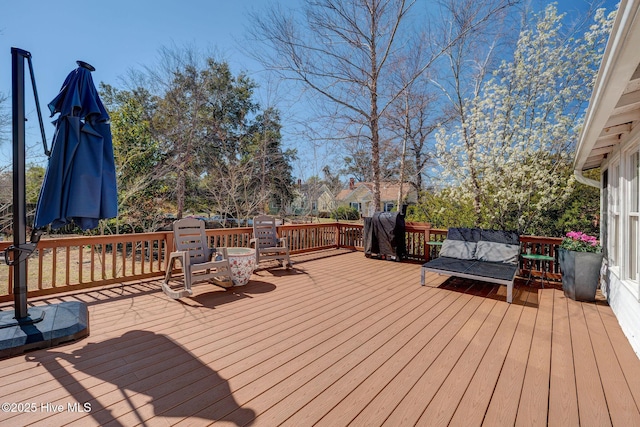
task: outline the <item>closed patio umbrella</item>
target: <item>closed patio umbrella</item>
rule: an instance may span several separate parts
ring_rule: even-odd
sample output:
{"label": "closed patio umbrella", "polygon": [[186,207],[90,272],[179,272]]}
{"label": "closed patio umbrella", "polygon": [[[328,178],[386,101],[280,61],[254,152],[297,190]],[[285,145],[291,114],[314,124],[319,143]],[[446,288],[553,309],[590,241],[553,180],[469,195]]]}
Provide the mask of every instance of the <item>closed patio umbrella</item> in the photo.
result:
{"label": "closed patio umbrella", "polygon": [[112,141],[108,114],[101,101],[92,79],[91,72],[95,69],[90,65],[78,60],[79,67],[70,73],[65,80],[59,93],[48,105],[52,115],[61,114],[54,123],[56,127],[49,161],[37,205],[34,226],[37,229],[51,224],[52,228],[59,228],[73,222],[84,230],[96,228],[100,219],[117,217],[117,192]]}

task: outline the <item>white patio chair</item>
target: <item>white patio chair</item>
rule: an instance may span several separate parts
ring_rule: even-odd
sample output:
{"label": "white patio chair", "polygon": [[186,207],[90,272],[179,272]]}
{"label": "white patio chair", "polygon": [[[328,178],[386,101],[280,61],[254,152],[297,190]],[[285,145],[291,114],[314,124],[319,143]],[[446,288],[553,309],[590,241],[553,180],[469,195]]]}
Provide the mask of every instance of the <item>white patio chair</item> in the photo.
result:
{"label": "white patio chair", "polygon": [[[208,247],[204,221],[194,218],[186,218],[173,222],[173,228],[176,251],[171,252],[164,281],[161,286],[166,295],[174,299],[178,299],[192,294],[191,286],[193,282],[209,281],[222,287],[227,288],[233,285],[230,274],[230,269],[225,248],[216,249]],[[173,266],[178,259],[182,265],[184,288],[177,290],[170,287],[169,283],[173,277]]]}
{"label": "white patio chair", "polygon": [[281,265],[291,268],[291,264],[289,250],[286,239],[278,237],[276,227],[275,218],[267,215],[255,216],[253,222],[253,230],[254,236],[250,241],[250,246],[255,248],[256,256],[256,267],[262,260],[279,260]]}

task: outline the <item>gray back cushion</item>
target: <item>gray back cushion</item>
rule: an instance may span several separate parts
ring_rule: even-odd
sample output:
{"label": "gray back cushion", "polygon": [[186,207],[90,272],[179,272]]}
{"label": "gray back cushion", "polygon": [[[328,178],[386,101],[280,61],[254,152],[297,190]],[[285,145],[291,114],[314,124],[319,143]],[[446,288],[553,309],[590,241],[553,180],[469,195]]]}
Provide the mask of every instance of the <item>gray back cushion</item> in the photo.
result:
{"label": "gray back cushion", "polygon": [[462,259],[468,260],[475,259],[476,246],[476,242],[471,242],[459,240],[445,239],[440,251],[440,256]]}
{"label": "gray back cushion", "polygon": [[480,231],[480,237],[477,241],[485,241],[515,245],[519,245],[519,234],[515,232],[511,231],[497,230],[484,230],[484,229]]}
{"label": "gray back cushion", "polygon": [[480,234],[481,230],[478,228],[449,228],[447,235],[447,240],[454,240],[472,242],[478,242],[480,239]]}
{"label": "gray back cushion", "polygon": [[509,231],[497,230],[488,230],[477,228],[454,227],[448,229],[447,237],[443,244],[440,252],[440,256],[455,258],[466,260],[477,259],[481,261],[509,263],[517,265],[520,253],[520,245],[518,233]]}
{"label": "gray back cushion", "polygon": [[492,242],[480,240],[477,244],[475,256],[479,261],[498,262],[513,264],[517,264],[520,253],[520,246],[518,245]]}

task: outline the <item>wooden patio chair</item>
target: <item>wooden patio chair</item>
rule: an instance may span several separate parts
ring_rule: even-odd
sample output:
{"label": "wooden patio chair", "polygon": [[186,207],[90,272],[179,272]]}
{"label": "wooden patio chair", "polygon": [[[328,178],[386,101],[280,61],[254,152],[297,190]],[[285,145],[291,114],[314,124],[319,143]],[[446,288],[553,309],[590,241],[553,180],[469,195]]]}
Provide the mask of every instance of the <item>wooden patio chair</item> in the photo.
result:
{"label": "wooden patio chair", "polygon": [[254,236],[250,241],[250,247],[255,248],[256,258],[256,267],[262,260],[279,260],[281,265],[286,266],[289,270],[292,265],[290,259],[289,249],[285,238],[279,238],[277,232],[275,218],[267,215],[255,216],[253,222],[253,232]]}
{"label": "wooden patio chair", "polygon": [[[174,240],[176,251],[171,252],[164,281],[161,286],[166,295],[174,299],[178,299],[192,294],[192,282],[210,281],[222,287],[227,288],[233,285],[230,274],[230,268],[226,253],[226,248],[217,249],[208,247],[208,242],[206,234],[204,221],[194,218],[179,219],[173,223]],[[173,266],[178,259],[182,265],[184,288],[177,290],[172,289],[169,284],[173,276]]]}

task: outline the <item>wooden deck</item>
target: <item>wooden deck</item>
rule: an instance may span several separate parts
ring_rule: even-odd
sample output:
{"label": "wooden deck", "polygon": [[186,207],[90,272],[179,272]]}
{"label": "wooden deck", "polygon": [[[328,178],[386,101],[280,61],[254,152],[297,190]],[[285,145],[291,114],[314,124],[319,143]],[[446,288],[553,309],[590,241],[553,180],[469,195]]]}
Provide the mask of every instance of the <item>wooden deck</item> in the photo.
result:
{"label": "wooden deck", "polygon": [[258,270],[249,285],[227,291],[205,283],[195,286],[195,296],[174,302],[162,293],[156,280],[43,299],[36,304],[81,300],[89,306],[91,335],[80,341],[0,361],[0,402],[16,403],[12,408],[22,412],[0,412],[0,425],[29,425],[58,426],[209,425],[307,426],[518,425],[608,425],[625,426],[640,425],[640,361],[624,337],[610,308],[604,303],[578,303],[564,298],[561,291],[516,283],[513,305],[504,301],[506,288],[428,274],[428,286],[419,287],[420,265],[367,259],[360,253],[333,250],[296,256],[292,272],[279,268]]}

